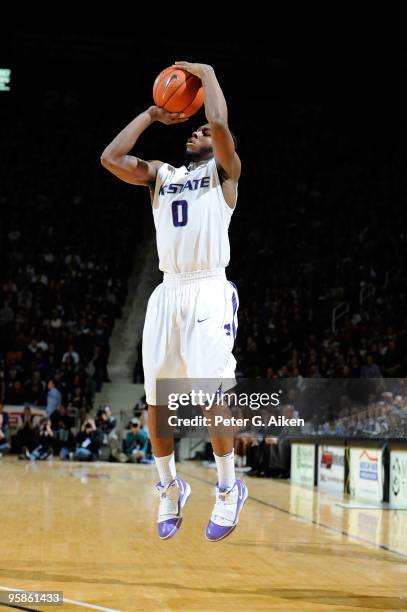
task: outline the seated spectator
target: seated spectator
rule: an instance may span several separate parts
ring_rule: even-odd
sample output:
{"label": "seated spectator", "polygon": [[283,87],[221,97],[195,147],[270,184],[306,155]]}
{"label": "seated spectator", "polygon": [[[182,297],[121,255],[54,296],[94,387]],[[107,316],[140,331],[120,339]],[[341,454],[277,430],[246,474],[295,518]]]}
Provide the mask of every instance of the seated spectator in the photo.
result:
{"label": "seated spectator", "polygon": [[36,441],[36,434],[34,422],[34,418],[31,412],[31,407],[26,406],[23,413],[20,417],[20,423],[13,441],[13,446],[16,452],[20,454],[20,458],[27,458],[29,451],[34,449]]}
{"label": "seated spectator", "polygon": [[116,431],[116,420],[112,415],[111,406],[105,406],[104,408],[99,410],[97,414],[96,424],[102,434],[102,459],[108,460],[117,455],[117,451],[119,451],[119,440]]}
{"label": "seated spectator", "polygon": [[123,441],[123,452],[127,457],[129,462],[140,462],[148,457],[149,440],[147,432],[142,428],[140,426],[138,419],[132,418],[130,425],[130,429],[126,434],[125,438]]}
{"label": "seated spectator", "polygon": [[62,404],[59,408],[54,411],[51,416],[51,425],[54,436],[54,441],[53,445],[55,453],[57,453],[62,460],[68,460],[70,453],[74,453],[75,445],[75,441],[71,429],[73,425],[73,418],[68,415],[66,407]]}
{"label": "seated spectator", "polygon": [[30,460],[44,460],[52,455],[52,446],[54,438],[53,432],[51,428],[51,421],[49,417],[45,417],[41,419],[38,437],[36,446],[33,451],[29,455]]}
{"label": "seated spectator", "polygon": [[108,405],[98,411],[98,425],[103,432],[104,433],[108,434],[112,433],[115,429],[116,425],[116,419],[112,416],[112,412],[111,407]]}
{"label": "seated spectator", "polygon": [[93,419],[88,419],[82,424],[81,431],[77,434],[76,441],[76,448],[74,458],[79,461],[90,461],[99,459],[99,456],[102,439],[101,433],[97,428]]}
{"label": "seated spectator", "polygon": [[4,420],[4,414],[0,411],[0,458],[5,454],[9,452],[10,448],[8,428]]}

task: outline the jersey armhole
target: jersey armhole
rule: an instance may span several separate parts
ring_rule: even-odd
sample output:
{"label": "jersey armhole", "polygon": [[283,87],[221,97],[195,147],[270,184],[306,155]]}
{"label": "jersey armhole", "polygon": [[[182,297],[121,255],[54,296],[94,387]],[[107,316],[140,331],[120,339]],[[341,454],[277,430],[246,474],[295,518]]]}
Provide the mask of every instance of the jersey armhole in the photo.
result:
{"label": "jersey armhole", "polygon": [[160,189],[166,178],[169,173],[170,169],[172,169],[171,165],[167,163],[163,163],[157,171],[157,175],[155,183],[154,189],[151,189],[150,193],[151,199],[151,203],[153,210],[158,210],[158,194]]}
{"label": "jersey armhole", "polygon": [[229,206],[224,196],[221,179],[219,173],[217,166],[217,163],[215,158],[213,158],[213,161],[216,173],[217,179],[221,192],[222,199],[225,207],[226,207],[227,211],[229,214],[231,216],[236,208],[237,204],[238,191],[238,187],[236,183],[236,199],[235,206],[232,208]]}

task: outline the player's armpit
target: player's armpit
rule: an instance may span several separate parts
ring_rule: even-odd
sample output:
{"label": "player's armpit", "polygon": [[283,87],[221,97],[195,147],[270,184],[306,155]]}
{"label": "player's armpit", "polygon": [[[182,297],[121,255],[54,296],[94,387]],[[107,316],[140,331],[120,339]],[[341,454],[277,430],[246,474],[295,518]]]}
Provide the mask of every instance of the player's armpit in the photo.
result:
{"label": "player's armpit", "polygon": [[157,172],[163,162],[156,160],[145,161],[134,156],[124,155],[118,158],[106,157],[102,156],[101,161],[102,165],[113,174],[123,181],[131,184],[150,187],[154,185],[157,176]]}

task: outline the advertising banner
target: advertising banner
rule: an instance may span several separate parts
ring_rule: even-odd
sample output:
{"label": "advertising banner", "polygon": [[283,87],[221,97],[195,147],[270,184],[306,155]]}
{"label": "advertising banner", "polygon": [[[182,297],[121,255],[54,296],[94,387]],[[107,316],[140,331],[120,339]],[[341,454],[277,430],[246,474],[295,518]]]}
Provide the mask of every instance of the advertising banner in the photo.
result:
{"label": "advertising banner", "polygon": [[399,451],[391,451],[390,456],[390,491],[389,500],[390,504],[399,507],[407,507],[407,451],[397,450]]}
{"label": "advertising banner", "polygon": [[318,449],[318,487],[320,490],[338,493],[343,493],[344,487],[344,480],[345,472],[344,468],[345,458],[345,447],[336,446],[320,445]]}
{"label": "advertising banner", "polygon": [[314,487],[315,456],[315,444],[301,444],[293,443],[291,446],[291,483],[310,487]]}
{"label": "advertising banner", "polygon": [[356,498],[376,503],[383,501],[383,473],[382,452],[382,448],[356,447],[350,448],[350,495]]}

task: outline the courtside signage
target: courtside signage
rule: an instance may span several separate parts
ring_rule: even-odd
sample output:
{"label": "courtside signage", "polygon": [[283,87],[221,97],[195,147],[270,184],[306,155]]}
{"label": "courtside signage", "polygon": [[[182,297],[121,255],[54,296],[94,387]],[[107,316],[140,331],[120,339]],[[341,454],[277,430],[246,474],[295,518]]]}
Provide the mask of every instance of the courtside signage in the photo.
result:
{"label": "courtside signage", "polygon": [[343,493],[344,487],[344,480],[345,472],[344,468],[345,460],[345,451],[344,447],[324,445],[320,445],[318,449],[318,488],[324,491]]}
{"label": "courtside signage", "polygon": [[311,444],[301,444],[293,443],[291,446],[291,483],[310,487],[314,487],[315,459],[315,445]]}
{"label": "courtside signage", "polygon": [[363,499],[367,501],[380,502],[383,500],[383,472],[382,449],[378,448],[350,448],[350,495],[358,499]]}
{"label": "courtside signage", "polygon": [[391,451],[390,458],[390,491],[389,500],[390,504],[399,507],[407,507],[407,451]]}

